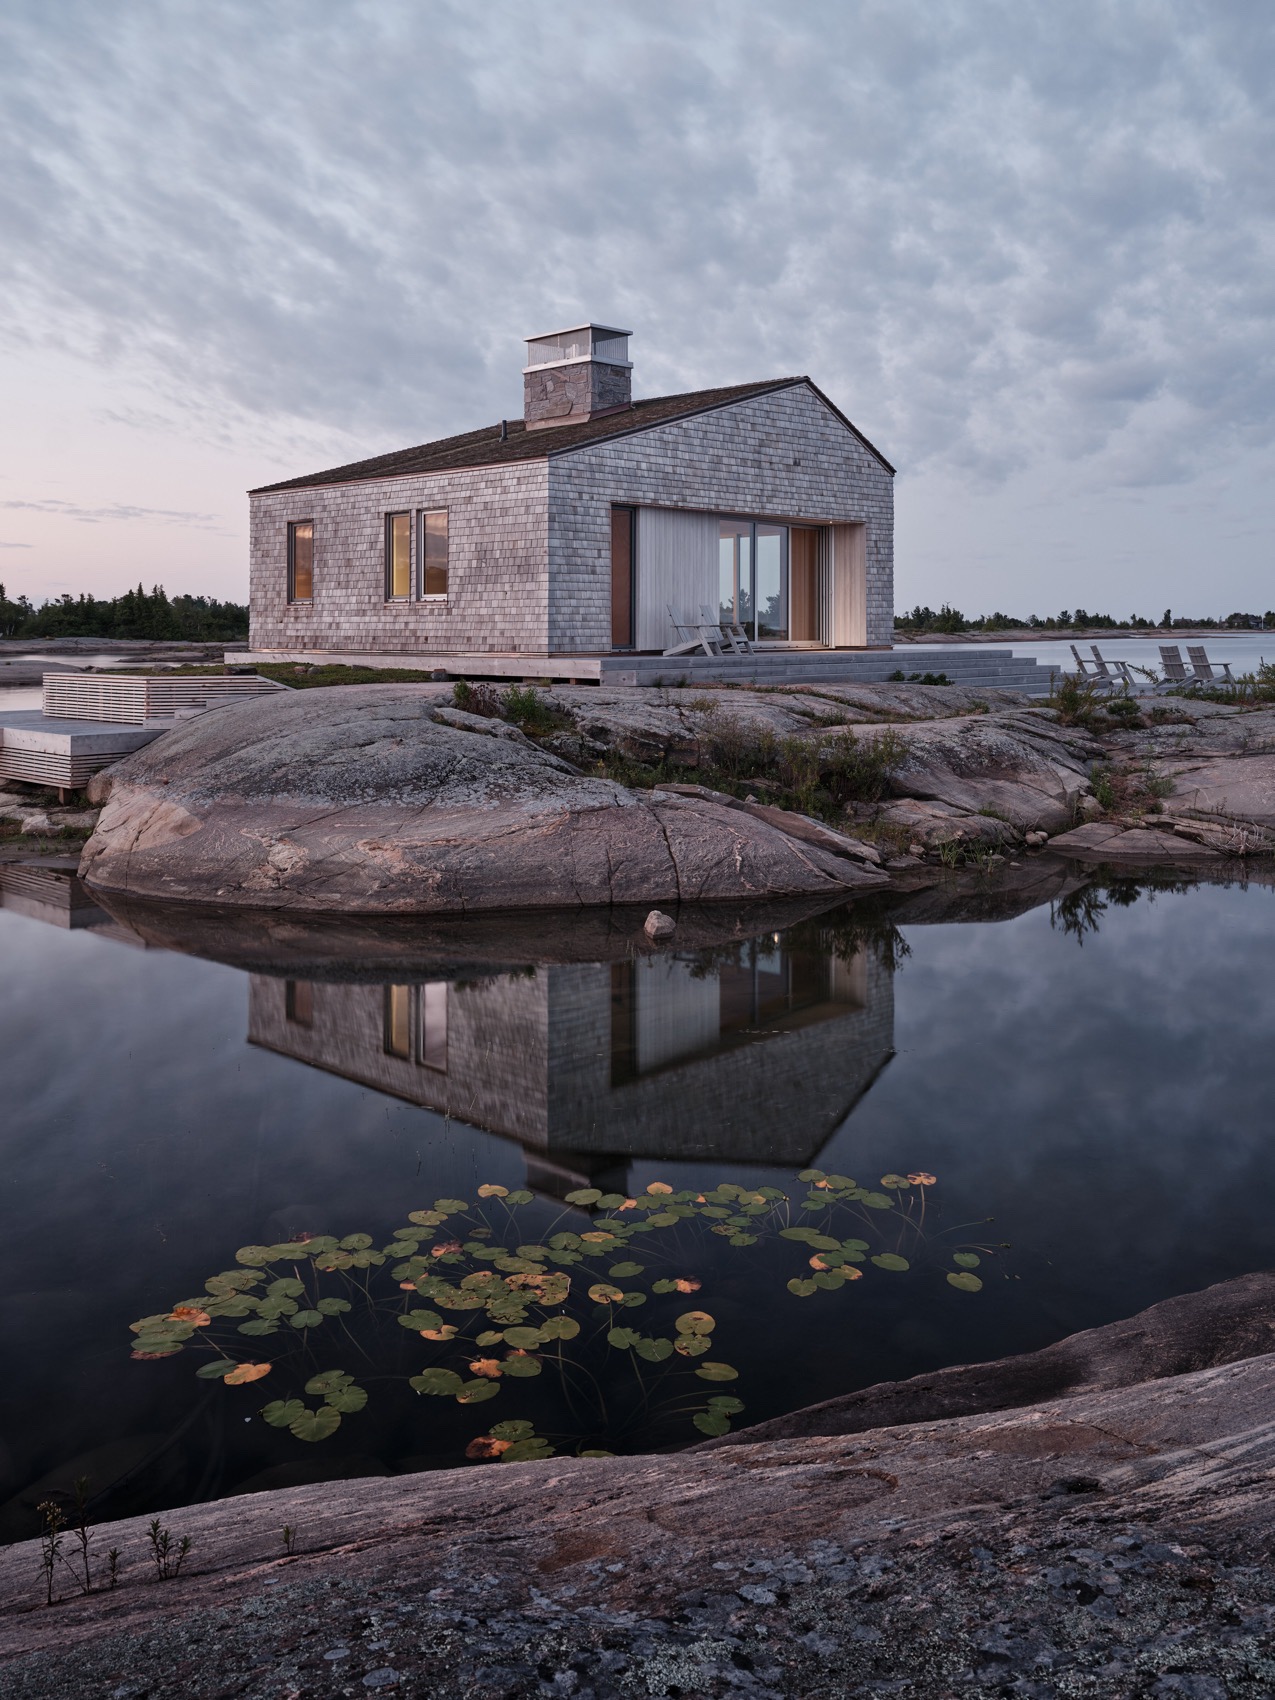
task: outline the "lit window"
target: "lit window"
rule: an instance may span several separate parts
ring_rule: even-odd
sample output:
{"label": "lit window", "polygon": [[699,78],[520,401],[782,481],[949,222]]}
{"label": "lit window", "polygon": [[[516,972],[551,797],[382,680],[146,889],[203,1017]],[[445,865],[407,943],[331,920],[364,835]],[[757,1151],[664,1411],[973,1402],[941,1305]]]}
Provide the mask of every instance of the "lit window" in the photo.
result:
{"label": "lit window", "polygon": [[411,987],[404,985],[392,985],[385,988],[384,1049],[388,1055],[406,1059],[411,1055]]}
{"label": "lit window", "polygon": [[386,516],[386,596],[392,600],[408,600],[411,595],[411,574],[410,551],[411,519],[409,513],[397,513]]}
{"label": "lit window", "polygon": [[421,562],[422,592],[423,597],[446,597],[448,590],[448,510],[440,509],[421,513],[420,558]]}
{"label": "lit window", "polygon": [[446,982],[426,983],[421,989],[421,1027],[420,1060],[423,1065],[442,1072],[447,1071],[448,986]]}
{"label": "lit window", "polygon": [[288,524],[288,598],[290,602],[311,602],[313,597],[313,520],[303,520]]}

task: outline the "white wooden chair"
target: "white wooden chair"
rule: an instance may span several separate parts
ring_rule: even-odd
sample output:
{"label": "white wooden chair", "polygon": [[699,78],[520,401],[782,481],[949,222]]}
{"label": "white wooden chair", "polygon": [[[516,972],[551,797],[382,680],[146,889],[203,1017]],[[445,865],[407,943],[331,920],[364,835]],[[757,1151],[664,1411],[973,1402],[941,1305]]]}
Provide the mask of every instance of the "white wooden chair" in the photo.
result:
{"label": "white wooden chair", "polygon": [[1182,660],[1179,647],[1174,645],[1159,645],[1159,650],[1164,671],[1164,682],[1168,685],[1188,685],[1202,682],[1193,674],[1188,672]]}
{"label": "white wooden chair", "polygon": [[1224,679],[1219,677],[1215,672],[1213,664],[1209,660],[1204,647],[1187,645],[1187,652],[1196,680],[1205,683],[1234,683],[1229,664],[1224,662],[1218,664],[1222,669]]}
{"label": "white wooden chair", "polygon": [[681,621],[671,605],[666,604],[666,612],[678,638],[678,642],[661,653],[666,657],[688,654],[701,649],[706,655],[720,657],[723,652],[723,640],[720,627],[712,623]]}
{"label": "white wooden chair", "polygon": [[738,622],[728,621],[715,617],[707,604],[700,604],[701,621],[704,625],[715,626],[720,633],[723,643],[732,653],[741,654],[752,652],[753,646],[744,629]]}

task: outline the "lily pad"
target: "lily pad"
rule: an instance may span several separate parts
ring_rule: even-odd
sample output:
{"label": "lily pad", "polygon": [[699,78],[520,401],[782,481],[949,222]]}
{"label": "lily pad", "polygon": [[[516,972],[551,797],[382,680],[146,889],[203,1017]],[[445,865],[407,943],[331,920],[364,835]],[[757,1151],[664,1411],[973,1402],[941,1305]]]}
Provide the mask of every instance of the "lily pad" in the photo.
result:
{"label": "lily pad", "polygon": [[637,1346],[641,1337],[636,1331],[621,1327],[614,1327],[608,1331],[607,1338],[608,1344],[617,1349],[628,1350]]}
{"label": "lily pad", "polygon": [[501,1367],[505,1375],[517,1378],[530,1378],[538,1375],[543,1371],[540,1359],[531,1355],[511,1355],[502,1360]]}
{"label": "lily pad", "polygon": [[967,1292],[976,1292],[982,1290],[983,1282],[978,1276],[967,1270],[963,1270],[959,1272],[948,1272],[946,1278],[948,1283],[959,1290]]}
{"label": "lily pad", "polygon": [[575,1189],[565,1195],[565,1201],[570,1204],[585,1207],[599,1201],[603,1196],[601,1190],[597,1188]]}
{"label": "lily pad", "polygon": [[508,1205],[515,1206],[528,1204],[533,1202],[534,1194],[526,1189],[519,1189],[508,1193],[505,1201]]}
{"label": "lily pad", "polygon": [[543,1437],[533,1436],[513,1443],[501,1456],[500,1462],[504,1463],[529,1461],[551,1458],[554,1454],[554,1447]]}
{"label": "lily pad", "polygon": [[233,1361],[226,1359],[218,1359],[211,1362],[203,1364],[195,1371],[197,1378],[211,1380],[220,1380],[237,1366]]}
{"label": "lily pad", "polygon": [[734,1367],[722,1362],[707,1361],[696,1368],[695,1373],[699,1378],[716,1382],[732,1381],[738,1378],[738,1372]]}
{"label": "lily pad", "polygon": [[323,1314],[328,1316],[340,1314],[350,1311],[352,1305],[347,1301],[332,1297],[327,1297],[318,1300],[315,1308]]}
{"label": "lily pad", "polygon": [[325,1404],[335,1410],[345,1414],[351,1414],[361,1410],[367,1404],[368,1396],[366,1389],[356,1386],[346,1386],[325,1395]]}
{"label": "lily pad", "polygon": [[414,1377],[410,1378],[409,1385],[420,1394],[440,1396],[455,1396],[459,1394],[464,1385],[461,1376],[451,1370],[443,1368],[431,1368]]}
{"label": "lily pad", "polygon": [[349,1373],[339,1370],[331,1370],[317,1373],[305,1383],[305,1392],[312,1395],[324,1396],[339,1389],[352,1384],[353,1378]]}
{"label": "lily pad", "polygon": [[315,1410],[305,1410],[288,1425],[292,1434],[298,1439],[310,1442],[319,1442],[335,1433],[341,1422],[341,1413],[331,1405],[326,1403]]}
{"label": "lily pad", "polygon": [[644,1266],[631,1261],[626,1261],[615,1264],[610,1268],[609,1273],[612,1278],[618,1280],[629,1278],[640,1275],[644,1272]]}
{"label": "lily pad", "polygon": [[709,1335],[715,1326],[715,1320],[709,1313],[694,1309],[679,1316],[676,1323],[679,1333],[693,1335]]}
{"label": "lily pad", "polygon": [[729,1418],[726,1414],[715,1411],[702,1411],[694,1414],[692,1419],[694,1426],[707,1436],[717,1437],[730,1432],[731,1424]]}
{"label": "lily pad", "polygon": [[416,1331],[427,1329],[436,1329],[443,1326],[443,1319],[437,1312],[423,1309],[414,1309],[399,1316],[397,1320],[403,1327]]}
{"label": "lily pad", "polygon": [[979,1267],[981,1259],[977,1254],[965,1251],[959,1251],[953,1254],[953,1261],[963,1269],[973,1269]]}
{"label": "lily pad", "polygon": [[499,1391],[499,1384],[495,1379],[477,1378],[461,1384],[455,1396],[460,1404],[471,1404],[481,1402],[496,1396]]}
{"label": "lily pad", "polygon": [[311,1309],[298,1311],[289,1318],[290,1323],[295,1329],[300,1329],[318,1326],[324,1319],[323,1313],[317,1310]]}
{"label": "lily pad", "polygon": [[884,1253],[872,1257],[871,1260],[874,1265],[886,1271],[900,1272],[910,1270],[910,1263],[906,1258],[894,1253]]}
{"label": "lily pad", "polygon": [[580,1325],[574,1318],[559,1316],[548,1319],[541,1327],[539,1331],[545,1340],[568,1340],[576,1337],[580,1331]]}
{"label": "lily pad", "polygon": [[527,1419],[510,1419],[493,1425],[488,1432],[493,1438],[507,1441],[513,1443],[530,1437],[534,1431],[534,1425]]}
{"label": "lily pad", "polygon": [[674,1346],[672,1340],[664,1337],[639,1339],[634,1349],[644,1360],[652,1362],[662,1362],[674,1354]]}
{"label": "lily pad", "polygon": [[787,1282],[787,1290],[796,1296],[803,1297],[809,1296],[818,1291],[817,1285],[813,1279],[806,1279],[794,1278]]}
{"label": "lily pad", "polygon": [[525,1327],[513,1327],[505,1330],[503,1334],[504,1341],[510,1346],[521,1349],[531,1349],[543,1344],[544,1336],[539,1328]]}
{"label": "lily pad", "polygon": [[285,1401],[281,1400],[272,1401],[262,1409],[261,1414],[266,1423],[275,1427],[290,1427],[293,1421],[306,1412],[307,1408],[303,1401],[294,1398]]}

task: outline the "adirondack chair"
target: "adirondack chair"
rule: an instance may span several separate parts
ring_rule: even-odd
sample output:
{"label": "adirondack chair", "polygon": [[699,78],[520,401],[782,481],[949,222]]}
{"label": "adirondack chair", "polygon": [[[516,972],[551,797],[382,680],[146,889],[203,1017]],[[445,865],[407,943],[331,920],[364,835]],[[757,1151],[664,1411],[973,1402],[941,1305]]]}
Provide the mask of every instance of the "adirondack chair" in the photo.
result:
{"label": "adirondack chair", "polygon": [[1097,669],[1091,663],[1086,661],[1080,654],[1075,644],[1070,644],[1070,649],[1076,664],[1078,675],[1082,678],[1091,680],[1098,677]]}
{"label": "adirondack chair", "polygon": [[1159,645],[1159,650],[1164,670],[1164,682],[1169,685],[1189,685],[1201,682],[1195,675],[1188,672],[1182,660],[1179,647],[1171,645]]}
{"label": "adirondack chair", "polygon": [[1195,677],[1198,681],[1208,683],[1234,683],[1231,673],[1229,663],[1219,663],[1224,675],[1224,681],[1215,673],[1213,664],[1209,661],[1204,646],[1187,646],[1187,651]]}
{"label": "adirondack chair", "polygon": [[1124,684],[1133,684],[1125,664],[1118,661],[1109,665],[1101,655],[1096,645],[1090,644],[1095,669],[1098,680],[1104,683],[1110,688],[1116,688]]}
{"label": "adirondack chair", "polygon": [[712,623],[681,621],[671,605],[666,604],[666,613],[677,634],[678,642],[661,653],[666,657],[688,654],[701,649],[706,655],[720,657],[722,653],[722,635],[720,627]]}
{"label": "adirondack chair", "polygon": [[707,604],[700,604],[700,611],[702,624],[716,627],[720,633],[724,644],[733,653],[739,654],[750,653],[754,648],[743,627],[737,622],[725,620],[715,617]]}
{"label": "adirondack chair", "polygon": [[1155,682],[1155,673],[1123,660],[1117,659],[1109,663],[1102,657],[1096,645],[1090,644],[1091,648],[1100,676],[1105,677],[1114,686],[1126,686],[1131,690],[1137,688],[1139,680]]}

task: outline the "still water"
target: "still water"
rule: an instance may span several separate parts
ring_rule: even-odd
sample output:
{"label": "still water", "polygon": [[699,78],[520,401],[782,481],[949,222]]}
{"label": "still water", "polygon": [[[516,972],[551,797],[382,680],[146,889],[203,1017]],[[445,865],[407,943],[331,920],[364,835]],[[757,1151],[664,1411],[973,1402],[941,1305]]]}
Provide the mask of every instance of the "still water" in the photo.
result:
{"label": "still water", "polygon": [[[1037,863],[1030,892],[948,890],[810,917],[751,938],[726,928],[653,956],[620,927],[604,947],[534,952],[517,940],[493,973],[488,940],[467,966],[390,967],[372,934],[315,945],[302,928],[226,938],[108,916],[67,874],[0,867],[0,1021],[4,1064],[0,1539],[33,1533],[35,1502],[85,1473],[102,1517],[325,1476],[452,1466],[495,1421],[528,1418],[564,1452],[688,1444],[705,1397],[737,1396],[751,1422],[875,1381],[1036,1347],[1174,1294],[1272,1264],[1275,1193],[1271,1035],[1275,1028],[1275,894],[1263,886],[1090,884],[1074,869]],[[577,1394],[562,1375],[502,1381],[482,1410],[412,1391],[405,1378],[444,1358],[392,1312],[441,1301],[399,1288],[400,1259],[455,1231],[490,1266],[477,1216],[411,1227],[439,1199],[476,1207],[483,1184],[526,1198],[507,1244],[576,1237],[558,1272],[645,1293],[640,1310],[585,1306]],[[231,1387],[194,1376],[207,1353],[134,1361],[128,1324],[167,1313],[236,1265],[239,1248],[293,1246],[264,1277],[313,1277],[305,1235],[399,1244],[383,1266],[332,1272],[354,1307],[299,1335],[287,1315],[245,1340],[234,1317],[215,1322],[240,1358],[273,1365],[260,1384]],[[781,1222],[825,1222],[800,1210],[809,1169],[859,1182],[879,1203],[845,1202],[833,1239],[865,1246],[846,1284],[808,1294],[811,1246],[782,1235]],[[605,1218],[630,1232],[649,1184],[713,1204],[723,1181],[754,1198],[755,1221],[687,1220],[600,1250],[577,1239]],[[301,1398],[309,1374],[353,1369],[369,1400],[313,1444],[261,1419],[267,1402]],[[672,1339],[688,1306],[712,1319],[710,1362],[738,1372],[729,1382],[698,1381],[698,1347],[658,1364],[606,1346],[610,1324]],[[511,1215],[498,1193],[480,1205],[499,1237]],[[652,1385],[675,1370],[676,1395],[653,1417]],[[657,1276],[696,1282],[693,1298],[652,1288]],[[982,1290],[963,1291],[946,1277],[975,1266]],[[388,1329],[363,1315],[373,1283]],[[882,1176],[928,1178],[881,1194]]]}

